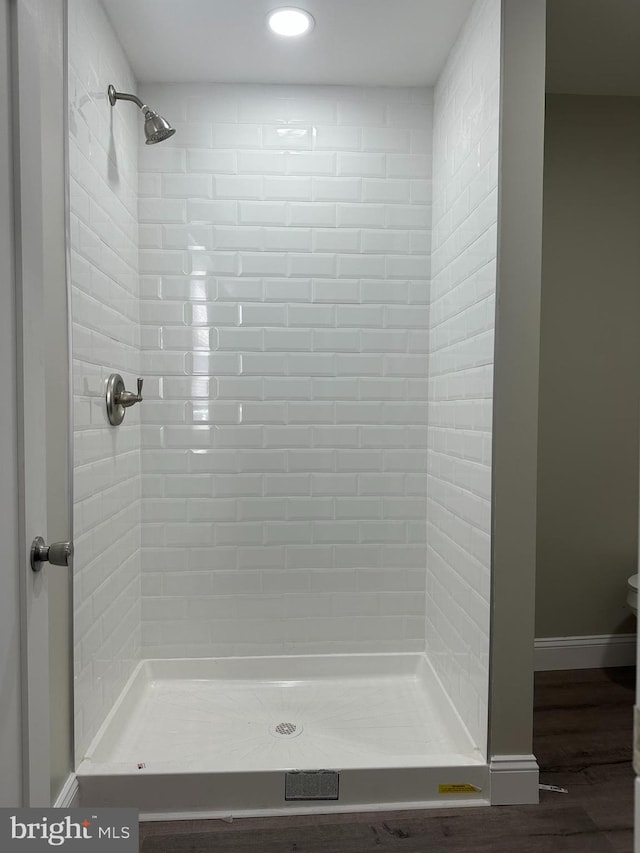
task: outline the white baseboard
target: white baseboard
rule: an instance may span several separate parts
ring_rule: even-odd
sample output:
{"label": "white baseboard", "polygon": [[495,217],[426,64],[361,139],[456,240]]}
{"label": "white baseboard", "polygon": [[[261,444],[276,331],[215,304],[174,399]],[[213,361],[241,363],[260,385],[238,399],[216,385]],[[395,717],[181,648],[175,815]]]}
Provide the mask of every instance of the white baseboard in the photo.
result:
{"label": "white baseboard", "polygon": [[536,671],[578,669],[613,667],[636,665],[636,634],[620,634],[618,635],[598,635],[540,638],[535,640],[534,667]]}
{"label": "white baseboard", "polygon": [[534,754],[526,755],[498,755],[492,756],[489,766],[490,772],[490,801],[492,806],[497,805],[538,804],[539,800],[539,768]]}
{"label": "white baseboard", "polygon": [[80,806],[79,797],[79,787],[76,773],[71,773],[63,787],[54,804],[54,808],[76,808]]}

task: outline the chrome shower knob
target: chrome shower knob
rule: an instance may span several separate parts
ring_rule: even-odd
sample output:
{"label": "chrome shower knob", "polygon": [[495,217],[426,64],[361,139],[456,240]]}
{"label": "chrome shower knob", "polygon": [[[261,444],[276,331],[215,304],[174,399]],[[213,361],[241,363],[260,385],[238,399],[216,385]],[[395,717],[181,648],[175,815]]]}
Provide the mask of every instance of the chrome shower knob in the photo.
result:
{"label": "chrome shower knob", "polygon": [[137,379],[137,393],[130,392],[125,389],[124,381],[119,373],[110,375],[107,385],[106,398],[107,417],[110,423],[115,426],[120,425],[124,419],[125,409],[143,400],[142,393],[143,381],[142,377]]}
{"label": "chrome shower knob", "polygon": [[138,377],[137,382],[137,394],[124,390],[121,391],[116,402],[127,408],[137,403],[142,402],[142,393],[143,379]]}

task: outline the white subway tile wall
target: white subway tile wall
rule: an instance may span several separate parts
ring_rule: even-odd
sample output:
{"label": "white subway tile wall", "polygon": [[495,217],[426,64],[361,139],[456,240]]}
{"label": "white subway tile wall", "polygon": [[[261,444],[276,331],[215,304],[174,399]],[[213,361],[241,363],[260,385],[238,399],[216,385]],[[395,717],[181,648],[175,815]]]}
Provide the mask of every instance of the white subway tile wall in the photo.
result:
{"label": "white subway tile wall", "polygon": [[161,146],[142,146],[139,153],[142,374],[147,378],[143,419],[143,652],[146,657],[424,650],[425,635],[428,288],[430,264],[432,90],[224,85],[144,85],[140,96],[172,121],[178,133]]}
{"label": "white subway tile wall", "polygon": [[75,538],[74,578],[75,706],[76,756],[80,759],[118,696],[140,656],[141,639],[140,564],[140,507],[141,475],[139,414],[130,409],[123,425],[115,430],[106,420],[104,395],[107,376],[113,371],[121,373],[130,388],[139,374],[139,307],[137,183],[138,112],[132,104],[121,104],[112,110],[105,93],[110,82],[125,91],[136,91],[131,70],[98,0],[69,0],[69,121],[71,264],[73,331],[74,455],[74,516]]}
{"label": "white subway tile wall", "polygon": [[428,653],[444,686],[479,747],[486,749],[488,716],[490,593],[492,400],[496,278],[500,23],[500,0],[477,0],[436,86],[434,120],[432,273],[429,333],[429,363],[427,641]]}

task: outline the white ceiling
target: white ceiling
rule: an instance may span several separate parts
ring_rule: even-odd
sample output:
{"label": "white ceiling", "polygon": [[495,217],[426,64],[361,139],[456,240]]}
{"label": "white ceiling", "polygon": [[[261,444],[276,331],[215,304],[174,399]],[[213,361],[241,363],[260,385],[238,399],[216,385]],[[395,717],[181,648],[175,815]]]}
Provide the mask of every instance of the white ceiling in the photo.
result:
{"label": "white ceiling", "polygon": [[607,95],[640,95],[640,0],[547,0],[547,92]]}
{"label": "white ceiling", "polygon": [[[473,0],[292,0],[106,0],[102,2],[140,82],[221,82],[368,85],[434,85],[459,29],[473,5]],[[317,26],[307,38],[285,40],[269,34],[264,21],[269,10],[286,5],[302,6],[314,16]]]}

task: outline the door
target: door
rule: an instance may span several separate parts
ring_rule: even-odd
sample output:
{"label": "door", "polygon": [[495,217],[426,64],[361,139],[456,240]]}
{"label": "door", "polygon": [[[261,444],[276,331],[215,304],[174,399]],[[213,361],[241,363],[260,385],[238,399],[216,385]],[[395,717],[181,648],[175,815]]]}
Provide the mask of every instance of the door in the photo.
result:
{"label": "door", "polygon": [[[51,122],[52,109],[60,116],[64,115],[63,62],[63,0],[8,0],[11,22],[11,50],[13,141],[15,279],[16,307],[17,476],[18,490],[18,571],[20,591],[21,641],[22,802],[29,806],[45,806],[51,804],[50,663],[57,651],[49,646],[49,574],[52,568],[46,563],[40,572],[33,572],[29,558],[32,543],[36,536],[47,537],[47,433],[47,360],[50,351],[47,345],[51,318],[46,311],[46,291],[53,282],[65,287],[64,218],[64,168],[63,121]],[[68,486],[64,480],[59,485],[58,500],[68,503]],[[66,328],[55,332],[66,336]],[[66,636],[70,636],[71,626],[67,625]]]}

